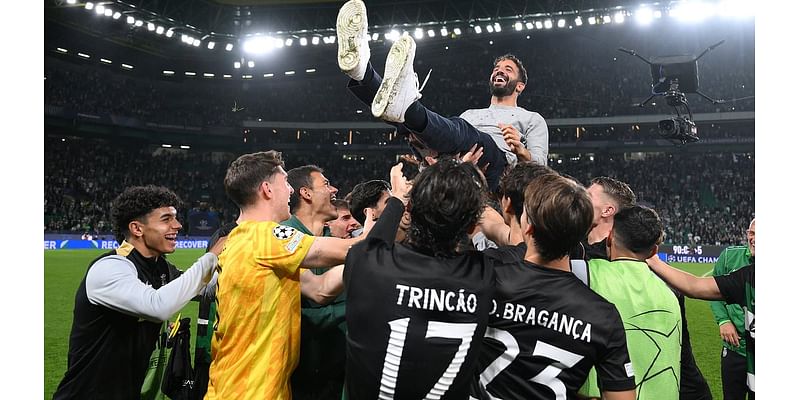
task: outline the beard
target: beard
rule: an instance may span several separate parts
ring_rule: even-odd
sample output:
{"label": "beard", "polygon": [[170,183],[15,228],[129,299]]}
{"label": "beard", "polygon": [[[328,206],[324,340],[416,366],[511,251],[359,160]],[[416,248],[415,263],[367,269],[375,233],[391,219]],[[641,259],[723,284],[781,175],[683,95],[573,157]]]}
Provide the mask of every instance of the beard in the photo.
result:
{"label": "beard", "polygon": [[512,80],[508,80],[504,86],[495,86],[493,81],[489,81],[489,89],[492,96],[497,97],[505,97],[509,96],[514,93],[518,82],[521,82],[517,79]]}

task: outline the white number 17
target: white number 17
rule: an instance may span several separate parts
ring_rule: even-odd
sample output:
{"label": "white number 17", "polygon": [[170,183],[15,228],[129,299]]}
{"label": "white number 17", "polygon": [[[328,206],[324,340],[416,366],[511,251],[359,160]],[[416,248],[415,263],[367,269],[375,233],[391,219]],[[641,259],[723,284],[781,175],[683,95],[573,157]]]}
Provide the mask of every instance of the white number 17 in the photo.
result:
{"label": "white number 17", "polygon": [[[469,350],[473,335],[477,325],[476,323],[451,323],[435,321],[429,321],[425,339],[434,337],[460,339],[459,347],[449,365],[433,387],[424,398],[433,400],[441,398],[451,386],[461,367]],[[395,391],[397,384],[397,379],[410,318],[402,318],[388,322],[391,329],[382,371],[381,381],[379,391],[379,400],[390,400],[394,398]]]}

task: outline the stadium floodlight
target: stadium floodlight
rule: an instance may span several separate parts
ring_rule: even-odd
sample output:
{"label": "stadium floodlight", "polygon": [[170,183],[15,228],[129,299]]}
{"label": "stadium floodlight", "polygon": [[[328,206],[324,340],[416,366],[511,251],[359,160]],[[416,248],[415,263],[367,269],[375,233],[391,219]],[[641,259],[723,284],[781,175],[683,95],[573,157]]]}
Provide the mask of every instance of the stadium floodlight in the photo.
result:
{"label": "stadium floodlight", "polygon": [[543,25],[542,21],[536,21],[535,25],[536,27],[536,29],[542,29],[543,27]]}
{"label": "stadium floodlight", "polygon": [[440,30],[440,34],[442,37],[446,37],[448,35],[448,31],[446,27],[442,27]]}
{"label": "stadium floodlight", "polygon": [[634,18],[637,23],[641,25],[647,25],[651,23],[653,18],[653,11],[648,7],[641,7],[637,9],[634,15]]}
{"label": "stadium floodlight", "polygon": [[614,22],[618,24],[620,24],[624,22],[625,18],[625,12],[619,12],[614,15]]}
{"label": "stadium floodlight", "polygon": [[134,24],[134,26],[139,27],[141,27],[143,25],[143,21],[141,20],[136,20]]}
{"label": "stadium floodlight", "polygon": [[180,148],[183,149],[190,149],[190,146],[186,145],[181,145]]}
{"label": "stadium floodlight", "polygon": [[545,29],[551,29],[553,27],[553,23],[551,19],[548,19],[544,21],[544,25]]}
{"label": "stadium floodlight", "polygon": [[206,78],[212,78],[216,75],[212,73],[203,73],[203,76]]}
{"label": "stadium floodlight", "polygon": [[215,43],[214,41],[210,41],[207,43],[207,47],[209,50],[213,50],[215,47]]}
{"label": "stadium floodlight", "polygon": [[[318,45],[320,41],[319,37],[318,36],[314,36],[313,38],[312,36],[311,43],[314,45]],[[377,40],[378,35],[377,33],[373,33],[372,38],[373,42],[375,40]]]}
{"label": "stadium floodlight", "polygon": [[[264,54],[272,50],[273,46],[278,44],[282,44],[282,41],[278,40],[273,41],[272,37],[264,36],[256,36],[248,39],[244,42],[243,47],[244,52],[250,54]],[[232,50],[233,45],[229,43],[226,47],[226,50],[231,51],[228,49],[228,45]]]}
{"label": "stadium floodlight", "polygon": [[161,147],[166,148],[172,148],[172,145],[168,144],[162,144]]}
{"label": "stadium floodlight", "polygon": [[557,23],[557,27],[560,28],[564,28],[566,26],[566,22],[565,19],[561,18],[562,19],[558,19]]}
{"label": "stadium floodlight", "polygon": [[682,2],[678,4],[673,8],[670,9],[670,16],[674,17],[683,21],[692,22],[698,22],[703,20],[712,15],[715,11],[713,5],[703,2],[692,1],[690,2]]}
{"label": "stadium floodlight", "polygon": [[284,46],[284,41],[280,39],[276,38],[273,42],[274,47],[279,48],[283,48]]}
{"label": "stadium floodlight", "polygon": [[169,38],[170,38],[174,35],[174,31],[173,29],[169,29],[165,32],[165,36]]}
{"label": "stadium floodlight", "polygon": [[106,8],[103,14],[107,17],[112,17],[113,15],[113,10],[109,8]]}
{"label": "stadium floodlight", "polygon": [[239,61],[235,61],[234,64],[234,68],[237,69],[241,68],[241,63]]}
{"label": "stadium floodlight", "polygon": [[225,79],[231,79],[232,77],[232,75],[230,74],[224,74],[223,77]]}
{"label": "stadium floodlight", "polygon": [[267,73],[263,74],[263,77],[266,78],[270,78],[274,76],[274,74],[272,73]]}
{"label": "stadium floodlight", "polygon": [[[329,35],[329,41],[331,44],[335,43],[336,39],[336,36],[335,35],[331,35],[330,37]],[[399,36],[398,37],[399,39]]]}
{"label": "stadium floodlight", "polygon": [[57,47],[56,50],[57,51],[61,53],[67,53],[68,51],[67,49],[59,47]]}
{"label": "stadium floodlight", "polygon": [[314,68],[309,68],[311,69],[306,69],[305,72],[308,73],[312,73],[316,72],[316,69]]}
{"label": "stadium floodlight", "polygon": [[597,21],[596,17],[592,16],[588,18],[588,23],[591,25],[595,25]]}
{"label": "stadium floodlight", "polygon": [[94,9],[96,13],[96,14],[101,15],[105,12],[105,6],[101,4],[98,4]]}
{"label": "stadium floodlight", "polygon": [[162,72],[164,75],[171,76],[175,74],[175,72],[171,70],[163,70]]}
{"label": "stadium floodlight", "polygon": [[462,32],[460,28],[457,27],[453,29],[453,33],[457,36],[461,35]]}
{"label": "stadium floodlight", "polygon": [[302,37],[301,39],[300,37],[299,44],[302,46],[307,46],[308,42],[308,41],[306,37]]}
{"label": "stadium floodlight", "polygon": [[104,58],[100,58],[100,62],[107,64],[112,64],[112,61]]}
{"label": "stadium floodlight", "polygon": [[519,21],[514,24],[514,29],[517,31],[521,31],[523,28],[523,24]]}
{"label": "stadium floodlight", "polygon": [[436,34],[434,30],[433,29],[429,29],[427,32],[429,37],[431,38],[435,37]]}
{"label": "stadium floodlight", "polygon": [[424,34],[422,29],[420,28],[416,28],[414,32],[414,35],[415,39],[419,40],[422,39]]}
{"label": "stadium floodlight", "polygon": [[604,15],[603,18],[603,22],[604,24],[608,24],[612,22],[611,16],[607,15]]}
{"label": "stadium floodlight", "polygon": [[90,2],[86,2],[84,6],[85,9],[88,10],[92,10],[94,7],[94,3]]}
{"label": "stadium floodlight", "polygon": [[232,43],[228,43],[227,45],[226,43],[225,50],[228,51],[232,51],[234,45]]}
{"label": "stadium floodlight", "polygon": [[248,60],[247,64],[248,68],[254,68],[255,66],[255,62],[252,60]]}
{"label": "stadium floodlight", "polygon": [[495,22],[494,25],[495,32],[501,32],[502,30],[502,29],[501,25],[497,22]]}
{"label": "stadium floodlight", "polygon": [[245,74],[247,75],[243,75],[242,78],[245,79],[252,79],[253,76],[249,74]]}
{"label": "stadium floodlight", "polygon": [[129,15],[129,16],[126,17],[126,22],[129,24],[133,24],[135,23],[135,19],[134,17]]}
{"label": "stadium floodlight", "polygon": [[285,45],[288,47],[292,46],[293,42],[293,38],[287,38],[285,42]]}
{"label": "stadium floodlight", "polygon": [[[373,33],[371,37],[372,41],[376,41],[378,40],[380,35],[377,33]],[[317,44],[319,43],[319,38],[315,36],[315,37],[312,38],[312,44],[316,45]]]}
{"label": "stadium floodlight", "polygon": [[285,74],[286,75],[294,75],[295,73],[295,71],[291,70],[290,71],[286,71]]}
{"label": "stadium floodlight", "polygon": [[398,30],[394,29],[393,29],[387,34],[389,35],[385,35],[385,38],[391,41],[395,41],[399,39],[400,38],[400,34]]}
{"label": "stadium floodlight", "polygon": [[114,20],[118,20],[122,15],[119,11],[113,13],[112,17]]}
{"label": "stadium floodlight", "polygon": [[128,64],[122,63],[121,66],[122,68],[130,70],[134,68],[133,66]]}
{"label": "stadium floodlight", "polygon": [[73,5],[77,3],[77,0],[67,0],[67,4]]}
{"label": "stadium floodlight", "polygon": [[582,18],[579,16],[575,18],[574,22],[576,26],[582,26],[583,22]]}
{"label": "stadium floodlight", "polygon": [[150,31],[155,31],[155,24],[151,23],[153,22],[148,22],[147,25],[147,30]]}
{"label": "stadium floodlight", "polygon": [[525,25],[528,30],[530,30],[534,28],[534,24],[533,23],[529,21],[528,23],[527,21]]}
{"label": "stadium floodlight", "polygon": [[658,10],[655,10],[653,13],[653,17],[657,19],[661,18],[662,16],[662,11]]}
{"label": "stadium floodlight", "polygon": [[160,35],[164,33],[165,29],[163,26],[157,26],[155,31],[156,33],[156,34]]}
{"label": "stadium floodlight", "polygon": [[185,75],[188,76],[196,76],[196,73],[191,71],[185,71]]}
{"label": "stadium floodlight", "polygon": [[480,34],[482,31],[481,27],[477,25],[475,27],[474,25],[474,30],[476,34]]}
{"label": "stadium floodlight", "polygon": [[489,33],[493,33],[494,31],[494,27],[491,25],[487,25],[486,27],[486,31]]}
{"label": "stadium floodlight", "polygon": [[725,17],[732,17],[737,18],[754,16],[754,9],[749,2],[741,0],[723,0],[718,5],[718,15]]}
{"label": "stadium floodlight", "polygon": [[194,39],[193,43],[191,44],[195,47],[199,47],[201,43],[201,40],[199,39]]}
{"label": "stadium floodlight", "polygon": [[90,55],[84,53],[78,52],[77,54],[78,56],[83,58],[88,59],[90,58]]}

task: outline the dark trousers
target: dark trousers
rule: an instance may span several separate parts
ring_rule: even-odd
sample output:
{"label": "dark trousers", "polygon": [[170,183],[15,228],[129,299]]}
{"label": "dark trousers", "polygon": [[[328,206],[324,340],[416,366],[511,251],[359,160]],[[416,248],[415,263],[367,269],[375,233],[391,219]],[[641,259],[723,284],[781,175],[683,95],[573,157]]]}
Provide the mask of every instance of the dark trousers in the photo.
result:
{"label": "dark trousers", "polygon": [[[476,143],[483,148],[484,154],[477,164],[481,168],[488,164],[485,174],[490,190],[494,190],[498,186],[500,178],[507,167],[507,160],[504,153],[490,135],[477,129],[462,118],[456,117],[446,118],[426,108],[418,101],[409,108],[409,112],[426,113],[427,123],[424,127],[406,125],[387,121],[388,124],[395,126],[400,134],[414,133],[427,147],[440,153],[449,153],[454,154],[466,152]],[[370,107],[383,79],[372,67],[371,62],[367,68],[364,79],[360,82],[351,79],[347,88],[365,105]],[[414,120],[422,119],[417,116]]]}
{"label": "dark trousers", "polygon": [[[746,357],[723,347],[721,355],[721,375],[724,400],[744,400],[748,392],[747,383],[747,361]],[[750,400],[753,400],[753,396],[750,396]]]}

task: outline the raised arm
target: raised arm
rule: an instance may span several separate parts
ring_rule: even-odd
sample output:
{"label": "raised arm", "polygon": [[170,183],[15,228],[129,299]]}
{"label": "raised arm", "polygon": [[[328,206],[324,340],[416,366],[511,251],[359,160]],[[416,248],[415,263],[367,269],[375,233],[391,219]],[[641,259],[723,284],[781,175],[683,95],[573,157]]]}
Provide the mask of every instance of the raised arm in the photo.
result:
{"label": "raised arm", "polygon": [[658,275],[668,283],[687,296],[694,298],[709,300],[721,300],[722,298],[718,285],[713,277],[709,277],[701,278],[677,269],[673,268],[663,261],[656,255],[646,260],[649,267]]}

